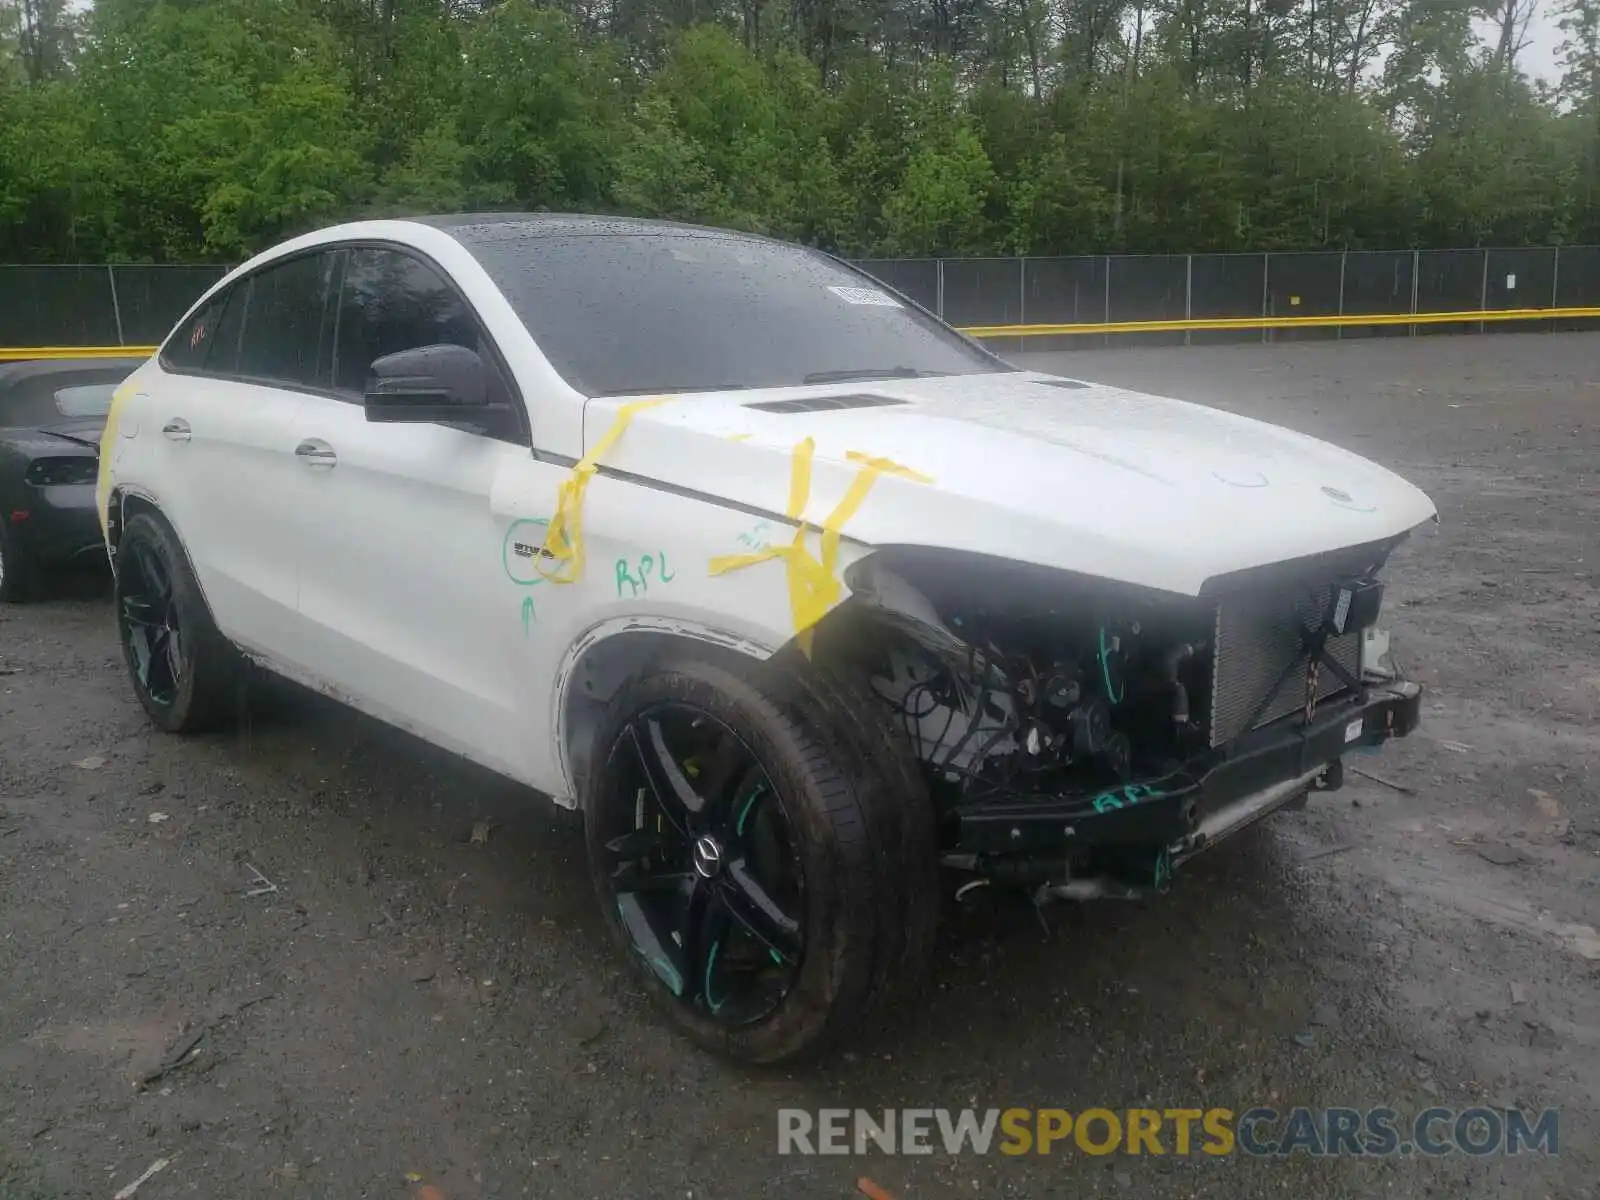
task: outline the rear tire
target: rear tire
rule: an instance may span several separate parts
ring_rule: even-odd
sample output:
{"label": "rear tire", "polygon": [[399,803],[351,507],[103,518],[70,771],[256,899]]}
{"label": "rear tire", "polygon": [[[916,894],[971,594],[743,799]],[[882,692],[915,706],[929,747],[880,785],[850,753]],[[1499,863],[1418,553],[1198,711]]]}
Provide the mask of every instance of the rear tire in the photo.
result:
{"label": "rear tire", "polygon": [[14,538],[6,526],[4,519],[0,516],[0,602],[11,603],[21,603],[31,599],[36,594],[38,582],[38,566],[16,546]]}
{"label": "rear tire", "polygon": [[[679,658],[657,664],[622,686],[601,722],[583,802],[591,870],[605,921],[652,998],[693,1041],[704,1047],[753,1064],[786,1061],[830,1049],[883,1008],[898,986],[923,976],[939,911],[933,809],[919,778],[904,770],[898,746],[875,740],[875,711],[858,711],[847,688],[782,655],[766,664]],[[676,821],[673,800],[659,801],[673,778],[702,809]],[[773,905],[747,908],[748,877]],[[697,888],[709,894],[702,917],[689,918]],[[780,849],[762,857],[756,842],[763,837]],[[750,944],[741,967],[738,938]]]}
{"label": "rear tire", "polygon": [[152,514],[141,513],[128,520],[117,547],[114,594],[119,636],[134,691],[152,722],[165,732],[184,734],[208,731],[225,724],[234,713],[233,686],[238,674],[238,654],[216,627],[181,545],[168,524]]}

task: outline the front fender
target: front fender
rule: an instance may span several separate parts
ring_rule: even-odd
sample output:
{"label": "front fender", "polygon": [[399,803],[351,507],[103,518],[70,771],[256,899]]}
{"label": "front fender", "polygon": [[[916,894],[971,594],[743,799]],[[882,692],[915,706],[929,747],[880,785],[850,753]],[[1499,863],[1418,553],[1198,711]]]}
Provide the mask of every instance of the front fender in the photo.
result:
{"label": "front fender", "polygon": [[553,743],[557,750],[559,774],[566,785],[569,801],[575,803],[581,787],[584,762],[594,721],[623,682],[650,660],[672,650],[742,656],[761,662],[773,656],[787,640],[780,629],[710,615],[701,621],[677,615],[641,612],[597,621],[569,645],[552,678],[549,706],[553,717]]}

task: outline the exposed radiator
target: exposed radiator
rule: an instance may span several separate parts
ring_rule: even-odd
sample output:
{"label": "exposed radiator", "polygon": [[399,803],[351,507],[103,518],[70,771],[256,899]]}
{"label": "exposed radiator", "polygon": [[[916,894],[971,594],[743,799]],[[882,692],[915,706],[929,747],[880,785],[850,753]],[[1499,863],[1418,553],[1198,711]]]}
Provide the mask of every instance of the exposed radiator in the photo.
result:
{"label": "exposed radiator", "polygon": [[[1215,748],[1242,734],[1305,708],[1309,655],[1303,645],[1301,629],[1319,630],[1332,592],[1331,586],[1241,595],[1224,599],[1217,609],[1215,626],[1210,743]],[[1361,634],[1356,631],[1328,637],[1326,652],[1353,677],[1359,677]],[[1325,665],[1319,671],[1316,695],[1318,703],[1347,689],[1345,683]]]}

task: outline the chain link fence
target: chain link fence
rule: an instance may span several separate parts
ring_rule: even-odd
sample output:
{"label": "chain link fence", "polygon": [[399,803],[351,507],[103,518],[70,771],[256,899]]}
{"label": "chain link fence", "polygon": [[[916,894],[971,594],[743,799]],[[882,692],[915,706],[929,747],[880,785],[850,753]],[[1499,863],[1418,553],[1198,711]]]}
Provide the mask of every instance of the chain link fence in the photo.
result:
{"label": "chain link fence", "polygon": [[[1117,342],[1202,344],[1222,341],[1321,339],[1474,331],[1600,328],[1600,319],[1586,317],[1503,322],[1467,321],[1425,325],[1362,325],[1360,317],[1395,317],[1418,314],[1600,307],[1600,246],[1503,249],[1147,255],[920,260],[892,259],[861,260],[857,265],[957,326],[1159,323],[1294,317],[1328,318],[1331,324],[1317,328],[1148,331],[1116,334]],[[1107,335],[1089,334],[991,339],[1015,349],[1046,350],[1103,341]]]}
{"label": "chain link fence", "polygon": [[[856,265],[958,326],[1146,323],[1296,317],[1343,319],[1326,328],[1150,330],[1116,335],[1118,341],[1201,344],[1224,341],[1392,336],[1502,329],[1600,329],[1598,318],[1540,319],[1500,325],[1470,320],[1439,325],[1362,325],[1362,316],[1600,307],[1600,246],[1558,248],[863,260]],[[160,341],[199,294],[229,269],[224,266],[160,265],[0,266],[0,349],[57,346],[147,346]],[[1089,334],[992,339],[1007,349],[1047,350],[1103,342],[1109,335]]]}
{"label": "chain link fence", "polygon": [[0,266],[0,347],[91,346],[145,346],[159,342],[205,289],[225,274],[229,267],[180,265]]}

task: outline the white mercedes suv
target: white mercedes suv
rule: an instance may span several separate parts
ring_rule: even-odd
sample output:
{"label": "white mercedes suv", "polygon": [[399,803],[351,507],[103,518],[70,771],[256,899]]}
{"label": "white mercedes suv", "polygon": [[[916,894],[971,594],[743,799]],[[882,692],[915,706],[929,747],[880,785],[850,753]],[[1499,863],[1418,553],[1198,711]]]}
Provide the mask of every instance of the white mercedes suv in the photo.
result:
{"label": "white mercedes suv", "polygon": [[1412,731],[1422,692],[1391,670],[1378,627],[1385,559],[1435,508],[1419,490],[1369,460],[1275,426],[1180,402],[1014,368],[858,270],[814,250],[720,230],[600,217],[496,214],[351,223],[297,238],[257,256],[216,284],[116,394],[101,446],[97,502],[116,576],[116,617],[135,694],[157,726],[179,734],[227,720],[232,686],[248,665],[285,675],[583,810],[595,886],[619,945],[677,1024],[702,1044],[751,1061],[776,1061],[832,1044],[927,967],[942,902],[979,884],[1022,887],[1039,900],[1157,893],[1184,861],[1252,821],[1340,783],[1342,754]]}

